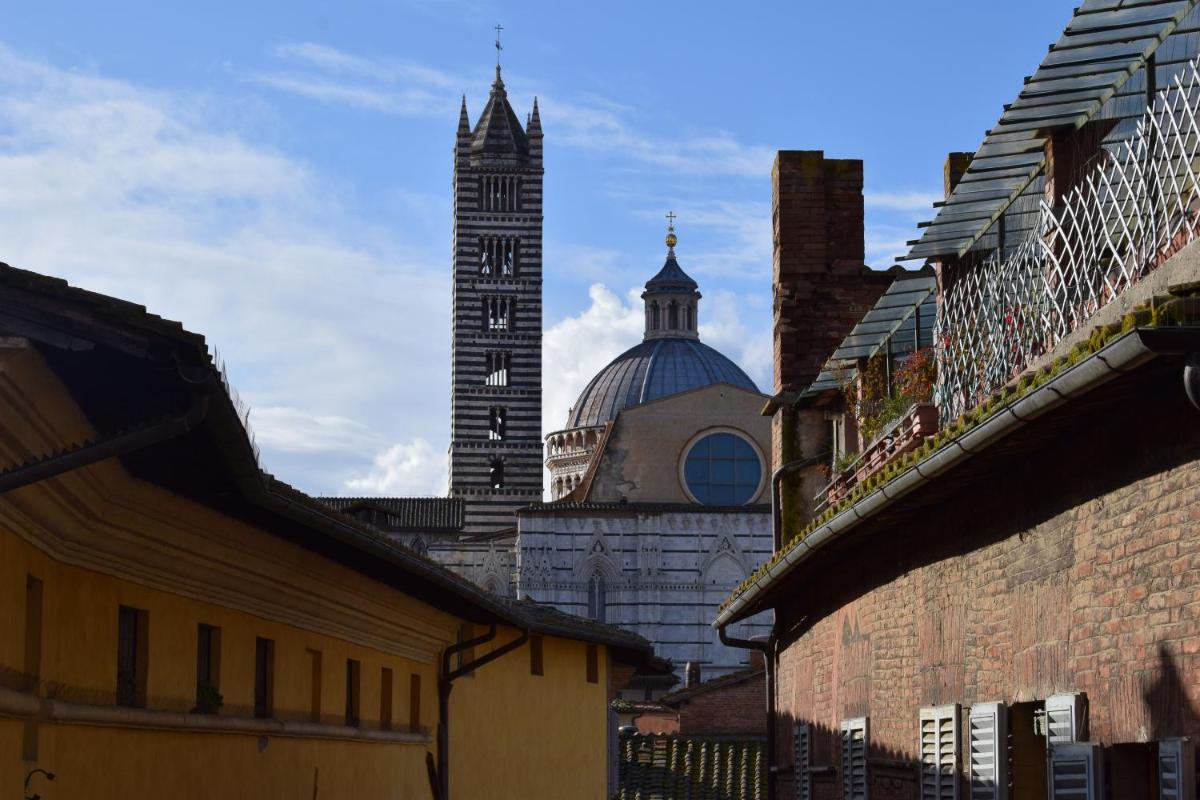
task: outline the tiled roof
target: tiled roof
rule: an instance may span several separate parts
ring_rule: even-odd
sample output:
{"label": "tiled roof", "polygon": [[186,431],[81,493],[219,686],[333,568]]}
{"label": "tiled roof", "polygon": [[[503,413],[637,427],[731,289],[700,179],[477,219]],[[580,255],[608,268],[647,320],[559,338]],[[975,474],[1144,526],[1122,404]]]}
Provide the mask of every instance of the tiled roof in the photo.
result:
{"label": "tiled roof", "polygon": [[703,513],[770,513],[770,504],[751,504],[736,506],[713,506],[682,502],[673,503],[663,502],[631,502],[627,503],[615,502],[561,500],[537,503],[518,509],[518,514],[543,512],[556,513],[568,512],[623,511],[634,513],[650,512]]}
{"label": "tiled roof", "polygon": [[618,800],[640,800],[644,798],[720,798],[724,800],[759,800],[766,796],[761,774],[765,745],[762,740],[724,740],[689,738],[667,735],[623,735],[619,741]]}
{"label": "tiled roof", "polygon": [[349,513],[361,509],[375,509],[388,514],[387,525],[389,530],[438,531],[461,530],[464,524],[464,505],[461,498],[420,497],[318,497],[320,501],[343,513]]}
{"label": "tiled roof", "polygon": [[588,618],[570,615],[551,606],[540,604],[527,598],[519,601],[510,600],[504,601],[528,621],[530,632],[560,636],[649,653],[652,647],[648,640],[639,635],[625,629],[595,621]]}
{"label": "tiled roof", "polygon": [[765,674],[762,666],[754,666],[735,671],[722,676],[705,681],[691,687],[681,689],[662,696],[659,701],[664,705],[674,707],[696,696],[754,679]]}

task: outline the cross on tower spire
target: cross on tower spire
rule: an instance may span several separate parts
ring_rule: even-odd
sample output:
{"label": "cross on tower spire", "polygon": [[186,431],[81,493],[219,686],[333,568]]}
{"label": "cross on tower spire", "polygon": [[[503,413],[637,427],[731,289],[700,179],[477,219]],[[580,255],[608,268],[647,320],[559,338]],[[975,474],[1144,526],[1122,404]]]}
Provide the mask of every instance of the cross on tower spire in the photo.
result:
{"label": "cross on tower spire", "polygon": [[500,37],[501,32],[503,29],[502,25],[498,24],[495,27],[496,32],[495,47],[497,51],[497,69],[499,72],[500,64],[500,54],[502,47]]}
{"label": "cross on tower spire", "polygon": [[674,220],[678,217],[670,210],[665,217],[668,219],[668,230],[666,238],[666,243],[669,249],[669,255],[673,256],[674,252],[673,248],[677,242],[677,238],[674,229]]}

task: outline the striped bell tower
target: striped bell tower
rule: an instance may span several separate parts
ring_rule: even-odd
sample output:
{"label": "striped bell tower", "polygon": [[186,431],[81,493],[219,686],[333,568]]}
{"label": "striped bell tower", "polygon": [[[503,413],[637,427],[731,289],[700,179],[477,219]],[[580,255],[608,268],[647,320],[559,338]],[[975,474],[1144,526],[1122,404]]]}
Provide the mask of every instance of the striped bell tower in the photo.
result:
{"label": "striped bell tower", "polygon": [[450,497],[464,499],[466,534],[515,527],[514,510],[542,498],[541,386],[542,288],[542,131],[536,98],[525,129],[510,106],[498,64],[489,99],[473,130],[470,125],[464,96],[454,152],[453,332],[450,467]]}

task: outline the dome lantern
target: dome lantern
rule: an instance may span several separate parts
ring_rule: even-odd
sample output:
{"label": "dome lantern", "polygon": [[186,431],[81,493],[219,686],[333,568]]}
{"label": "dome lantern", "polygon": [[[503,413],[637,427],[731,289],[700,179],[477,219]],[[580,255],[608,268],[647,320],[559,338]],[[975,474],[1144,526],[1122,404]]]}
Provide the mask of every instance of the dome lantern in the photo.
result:
{"label": "dome lantern", "polygon": [[665,241],[668,248],[666,262],[660,271],[645,284],[645,289],[641,296],[645,304],[645,328],[644,339],[677,338],[698,339],[698,303],[701,297],[697,283],[681,269],[677,261],[674,248],[678,241],[673,224],[675,214],[668,213],[669,226]]}

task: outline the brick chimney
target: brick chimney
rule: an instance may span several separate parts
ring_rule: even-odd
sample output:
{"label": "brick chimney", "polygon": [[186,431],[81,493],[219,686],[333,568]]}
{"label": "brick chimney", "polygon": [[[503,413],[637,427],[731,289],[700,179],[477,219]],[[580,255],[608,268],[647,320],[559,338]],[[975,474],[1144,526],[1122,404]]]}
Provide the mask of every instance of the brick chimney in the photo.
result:
{"label": "brick chimney", "polygon": [[[811,384],[830,355],[901,270],[882,272],[869,269],[864,262],[863,161],[847,159],[826,159],[822,151],[778,151],[772,172],[774,397],[767,410],[773,417],[772,448],[773,468],[794,460],[817,455],[829,449],[829,424],[822,410],[796,412],[792,405],[799,394]],[[824,468],[816,465],[789,480],[783,503],[785,526],[789,531],[804,523],[811,514],[811,498],[822,488],[825,478]]]}

